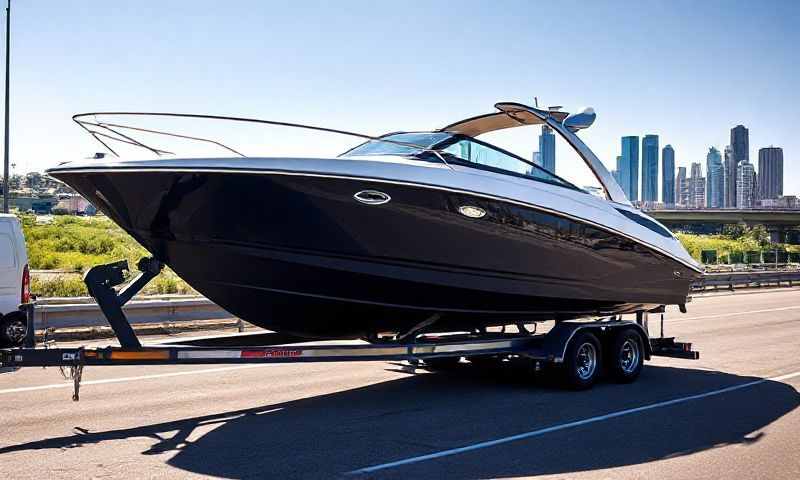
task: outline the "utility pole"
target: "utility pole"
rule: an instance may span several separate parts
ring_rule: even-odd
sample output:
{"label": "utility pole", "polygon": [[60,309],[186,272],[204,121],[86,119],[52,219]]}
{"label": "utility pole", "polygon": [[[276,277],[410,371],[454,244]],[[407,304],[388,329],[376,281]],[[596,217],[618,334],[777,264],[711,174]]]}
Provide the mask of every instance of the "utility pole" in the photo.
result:
{"label": "utility pole", "polygon": [[6,29],[6,51],[5,74],[5,123],[4,146],[4,168],[3,191],[3,213],[9,213],[9,198],[10,194],[9,189],[9,105],[10,91],[9,87],[10,53],[10,6],[11,0],[8,0],[7,4]]}

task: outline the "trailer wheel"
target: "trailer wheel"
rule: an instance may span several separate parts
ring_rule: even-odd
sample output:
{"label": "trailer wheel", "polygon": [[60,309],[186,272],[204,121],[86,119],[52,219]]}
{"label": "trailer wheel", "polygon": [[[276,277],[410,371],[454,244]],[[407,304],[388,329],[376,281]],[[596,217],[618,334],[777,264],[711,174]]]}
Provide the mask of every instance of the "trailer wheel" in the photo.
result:
{"label": "trailer wheel", "polygon": [[10,346],[14,347],[22,345],[27,332],[27,323],[24,316],[15,314],[12,313],[1,318],[0,321],[0,345]]}
{"label": "trailer wheel", "polygon": [[431,370],[446,370],[455,368],[459,364],[461,357],[440,357],[438,358],[430,358],[424,360],[424,364]]}
{"label": "trailer wheel", "polygon": [[609,355],[610,359],[609,372],[613,380],[620,383],[630,383],[637,379],[642,370],[644,362],[644,350],[642,336],[635,330],[628,328],[620,331],[614,336]]}
{"label": "trailer wheel", "polygon": [[562,367],[562,379],[567,387],[576,390],[582,390],[590,388],[596,381],[600,375],[602,358],[601,345],[596,336],[592,333],[579,331],[570,342],[567,348]]}

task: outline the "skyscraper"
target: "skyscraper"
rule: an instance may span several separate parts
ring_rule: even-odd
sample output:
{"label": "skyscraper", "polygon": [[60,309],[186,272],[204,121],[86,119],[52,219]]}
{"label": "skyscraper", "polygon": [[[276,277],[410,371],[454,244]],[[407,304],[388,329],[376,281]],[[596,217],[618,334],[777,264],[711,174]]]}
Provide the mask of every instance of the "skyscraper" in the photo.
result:
{"label": "skyscraper", "polygon": [[630,184],[629,173],[629,169],[623,163],[623,158],[621,155],[616,157],[616,163],[615,178],[617,182],[623,190],[623,191],[630,200],[630,194],[629,196],[628,191]]}
{"label": "skyscraper", "polygon": [[646,135],[642,140],[642,200],[646,202],[658,202],[658,168],[659,146],[659,140],[658,135]]}
{"label": "skyscraper", "polygon": [[706,184],[706,207],[713,208],[722,208],[724,205],[724,171],[720,152],[714,147],[710,147],[707,157],[706,173],[707,177]]}
{"label": "skyscraper", "polygon": [[689,191],[687,178],[686,175],[686,167],[678,167],[678,173],[676,177],[675,189],[675,193],[677,204],[683,206],[688,206]]}
{"label": "skyscraper", "polygon": [[732,149],[734,158],[738,164],[745,160],[749,161],[749,132],[747,128],[742,125],[738,125],[731,129],[730,138],[730,145]]}
{"label": "skyscraper", "polygon": [[628,198],[632,202],[638,200],[639,184],[639,136],[627,136],[622,138],[622,153],[619,159],[621,160],[617,167],[620,185]]}
{"label": "skyscraper", "polygon": [[726,146],[724,153],[724,208],[735,208],[737,205],[737,163],[731,146]]}
{"label": "skyscraper", "polygon": [[539,138],[539,150],[541,165],[543,168],[551,172],[555,173],[555,136],[551,127],[543,125],[540,137]]}
{"label": "skyscraper", "polygon": [[692,208],[703,208],[705,205],[705,179],[702,175],[702,165],[698,162],[691,163],[691,175],[688,181],[688,195],[687,204]]}
{"label": "skyscraper", "polygon": [[538,151],[534,151],[532,155],[532,162],[535,164],[539,166],[542,166],[541,157],[540,153]]}
{"label": "skyscraper", "polygon": [[783,150],[779,147],[768,147],[759,149],[758,162],[759,195],[761,199],[774,199],[783,195]]}
{"label": "skyscraper", "polygon": [[754,206],[756,179],[754,166],[745,159],[739,166],[737,180],[737,208],[751,208]]}
{"label": "skyscraper", "polygon": [[673,147],[670,145],[666,145],[662,151],[662,202],[668,206],[674,206],[675,202],[675,155]]}

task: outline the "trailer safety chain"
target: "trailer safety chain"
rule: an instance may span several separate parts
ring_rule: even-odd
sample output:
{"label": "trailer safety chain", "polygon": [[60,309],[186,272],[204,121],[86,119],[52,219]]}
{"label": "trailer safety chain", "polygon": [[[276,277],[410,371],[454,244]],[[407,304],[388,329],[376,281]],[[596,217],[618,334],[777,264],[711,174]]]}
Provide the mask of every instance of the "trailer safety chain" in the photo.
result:
{"label": "trailer safety chain", "polygon": [[72,400],[75,402],[79,401],[79,397],[80,383],[82,378],[82,374],[84,366],[83,364],[77,364],[71,368],[71,373],[73,381],[73,393]]}
{"label": "trailer safety chain", "polygon": [[55,327],[48,327],[44,329],[42,340],[42,343],[45,349],[48,349],[52,345],[53,347],[57,347],[56,340],[51,340],[49,336],[55,333]]}
{"label": "trailer safety chain", "polygon": [[60,366],[59,369],[61,374],[65,380],[73,380],[73,392],[72,399],[75,403],[79,401],[80,384],[82,379],[82,374],[84,366],[83,362],[84,356],[84,347],[80,347],[73,361],[74,361],[73,365],[67,366]]}

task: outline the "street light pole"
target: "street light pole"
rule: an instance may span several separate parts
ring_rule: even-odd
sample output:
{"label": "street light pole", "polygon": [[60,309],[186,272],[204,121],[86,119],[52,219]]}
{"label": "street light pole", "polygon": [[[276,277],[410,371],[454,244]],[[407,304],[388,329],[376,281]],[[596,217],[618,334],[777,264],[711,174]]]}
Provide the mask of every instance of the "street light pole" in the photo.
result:
{"label": "street light pole", "polygon": [[3,213],[9,213],[9,106],[10,90],[9,86],[10,46],[10,6],[11,0],[8,0],[7,4],[6,29],[6,51],[5,74],[5,122],[4,145],[4,166],[3,189]]}

